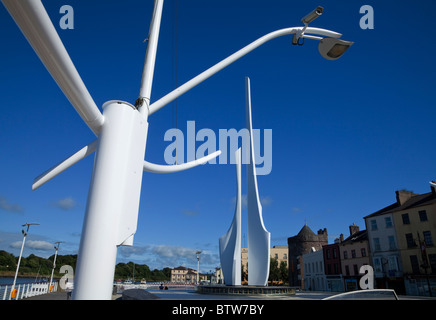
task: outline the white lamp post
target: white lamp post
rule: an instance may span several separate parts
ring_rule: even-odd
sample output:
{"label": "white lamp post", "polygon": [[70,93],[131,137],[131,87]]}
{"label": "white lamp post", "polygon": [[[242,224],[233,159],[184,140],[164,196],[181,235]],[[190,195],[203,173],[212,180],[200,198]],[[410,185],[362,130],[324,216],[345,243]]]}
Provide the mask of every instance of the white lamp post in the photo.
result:
{"label": "white lamp post", "polygon": [[197,279],[196,283],[198,286],[199,282],[199,272],[200,274],[199,265],[201,251],[197,251],[196,253],[197,257]]}
{"label": "white lamp post", "polygon": [[9,295],[9,300],[11,299],[14,291],[17,277],[19,269],[22,256],[23,250],[28,232],[31,225],[39,225],[39,223],[27,223],[21,226],[26,227],[27,227],[25,232],[24,228],[22,231],[23,237],[22,245],[21,248],[17,265],[16,272],[14,278],[13,284],[11,288],[10,297]]}
{"label": "white lamp post", "polygon": [[[111,299],[117,249],[118,246],[131,246],[136,230],[143,171],[163,173],[185,170],[206,162],[219,155],[220,150],[198,160],[183,164],[170,166],[154,164],[144,160],[148,129],[148,117],[155,112],[211,76],[266,42],[279,36],[292,35],[298,39],[303,38],[323,40],[321,36],[339,39],[341,34],[323,29],[307,27],[307,20],[304,27],[287,28],[270,33],[247,46],[220,62],[152,104],[150,100],[156,55],[163,5],[163,0],[155,0],[139,96],[134,105],[121,101],[108,101],[103,106],[103,115],[99,110],[89,93],[68,54],[40,0],[1,0],[39,57],[80,116],[97,137],[97,139],[35,179],[32,189],[35,189],[87,156],[96,151],[93,172],[89,191],[75,276],[73,299]],[[334,39],[319,45],[327,51],[323,55],[332,59],[340,56],[352,43],[342,44],[338,47]]]}
{"label": "white lamp post", "polygon": [[60,245],[60,243],[64,243],[64,241],[57,241],[59,242],[55,242],[55,247],[54,245],[55,253],[53,264],[51,276],[49,284],[49,291],[50,293],[51,289],[53,278],[54,272],[56,265],[56,260],[58,252]]}

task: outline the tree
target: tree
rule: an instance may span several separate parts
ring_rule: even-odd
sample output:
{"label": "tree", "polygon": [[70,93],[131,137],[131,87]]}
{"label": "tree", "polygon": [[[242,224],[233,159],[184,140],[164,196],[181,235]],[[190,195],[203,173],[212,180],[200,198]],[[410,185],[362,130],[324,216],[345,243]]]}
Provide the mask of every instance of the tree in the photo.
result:
{"label": "tree", "polygon": [[248,281],[248,274],[246,270],[247,269],[248,269],[248,262],[247,264],[247,268],[245,268],[243,267],[245,266],[241,264],[241,280],[242,282],[247,281]]}
{"label": "tree", "polygon": [[278,260],[275,258],[271,258],[270,261],[270,266],[269,281],[279,281],[280,279],[280,272],[278,266]]}
{"label": "tree", "polygon": [[288,282],[288,267],[285,261],[282,261],[279,268],[280,278],[283,282],[283,283]]}
{"label": "tree", "polygon": [[5,251],[1,250],[0,253],[0,271],[14,271],[16,268],[16,264],[17,262],[14,256],[11,254]]}

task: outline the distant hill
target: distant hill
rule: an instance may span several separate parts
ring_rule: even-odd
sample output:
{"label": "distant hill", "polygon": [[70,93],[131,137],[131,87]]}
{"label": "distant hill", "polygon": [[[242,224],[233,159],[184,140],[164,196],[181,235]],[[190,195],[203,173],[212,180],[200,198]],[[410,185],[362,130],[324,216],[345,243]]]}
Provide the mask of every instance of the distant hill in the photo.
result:
{"label": "distant hill", "polygon": [[[115,280],[131,279],[140,280],[144,279],[148,281],[169,281],[171,277],[171,268],[165,268],[161,270],[156,269],[152,270],[145,264],[144,265],[134,264],[133,262],[126,263],[117,263],[115,271]],[[50,277],[53,265],[54,255],[50,256],[48,259],[39,257],[32,254],[25,258],[22,256],[19,272],[19,276],[35,276]],[[14,276],[19,258],[10,253],[0,250],[0,276]],[[77,255],[58,255],[56,261],[56,266],[54,274],[55,277],[60,277],[65,274],[59,272],[60,267],[64,265],[71,265],[75,271],[77,259]]]}

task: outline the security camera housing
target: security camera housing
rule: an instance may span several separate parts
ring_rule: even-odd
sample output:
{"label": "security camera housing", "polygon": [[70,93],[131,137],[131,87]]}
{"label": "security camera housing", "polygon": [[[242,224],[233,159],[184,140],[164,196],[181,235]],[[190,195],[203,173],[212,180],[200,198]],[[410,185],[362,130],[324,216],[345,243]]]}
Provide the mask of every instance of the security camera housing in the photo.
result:
{"label": "security camera housing", "polygon": [[303,18],[303,19],[300,21],[306,25],[310,23],[317,18],[322,15],[323,11],[323,7],[319,6],[317,8]]}

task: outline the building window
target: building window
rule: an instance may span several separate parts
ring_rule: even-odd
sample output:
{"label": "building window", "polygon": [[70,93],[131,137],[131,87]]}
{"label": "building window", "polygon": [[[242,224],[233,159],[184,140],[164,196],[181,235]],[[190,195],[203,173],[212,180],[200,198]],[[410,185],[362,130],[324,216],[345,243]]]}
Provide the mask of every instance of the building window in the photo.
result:
{"label": "building window", "polygon": [[380,259],[381,258],[374,258],[374,267],[375,271],[379,273],[382,272],[381,264]]}
{"label": "building window", "polygon": [[426,246],[433,246],[433,243],[431,233],[430,231],[425,231],[423,232],[424,238],[424,239]]}
{"label": "building window", "polygon": [[333,248],[333,258],[336,259],[337,257],[337,248]]}
{"label": "building window", "polygon": [[348,252],[346,251],[344,251],[343,254],[344,259],[348,259]]}
{"label": "building window", "polygon": [[409,234],[405,234],[406,238],[407,246],[408,248],[412,248],[416,247],[416,244],[414,239],[413,238],[413,234],[411,233],[407,233]]}
{"label": "building window", "polygon": [[388,258],[389,270],[392,271],[398,271],[398,264],[397,257],[395,256],[391,256]]}
{"label": "building window", "polygon": [[283,255],[283,259],[286,260],[287,260],[287,254],[286,253]]}
{"label": "building window", "polygon": [[353,248],[353,250],[351,250],[351,254],[352,258],[356,258],[356,252]]}
{"label": "building window", "polygon": [[371,230],[373,231],[377,230],[377,221],[375,220],[371,220]]}
{"label": "building window", "polygon": [[359,275],[358,267],[357,264],[355,264],[353,265],[354,275]]}
{"label": "building window", "polygon": [[411,255],[410,257],[411,267],[412,265],[412,270],[414,274],[420,274],[420,271],[418,259],[416,255]]}
{"label": "building window", "polygon": [[345,269],[346,276],[350,276],[350,272],[348,264],[347,266],[346,264]]}
{"label": "building window", "polygon": [[391,217],[385,217],[385,227],[388,228],[392,228],[392,226],[393,226]]}
{"label": "building window", "polygon": [[395,250],[396,248],[395,240],[394,236],[390,236],[388,237],[389,245],[389,249],[391,250]]}
{"label": "building window", "polygon": [[424,222],[428,220],[427,217],[426,211],[424,210],[420,211],[419,212],[419,217],[421,222]]}
{"label": "building window", "polygon": [[377,251],[381,251],[380,240],[379,238],[374,238],[374,250]]}
{"label": "building window", "polygon": [[366,249],[365,248],[361,248],[361,253],[362,257],[366,257]]}
{"label": "building window", "polygon": [[431,269],[431,273],[434,274],[436,274],[436,254],[429,254],[428,256]]}
{"label": "building window", "polygon": [[330,259],[330,250],[328,249],[326,249],[326,258],[329,259]]}
{"label": "building window", "polygon": [[402,218],[403,224],[410,224],[410,221],[408,213],[404,213],[406,214],[402,214]]}

